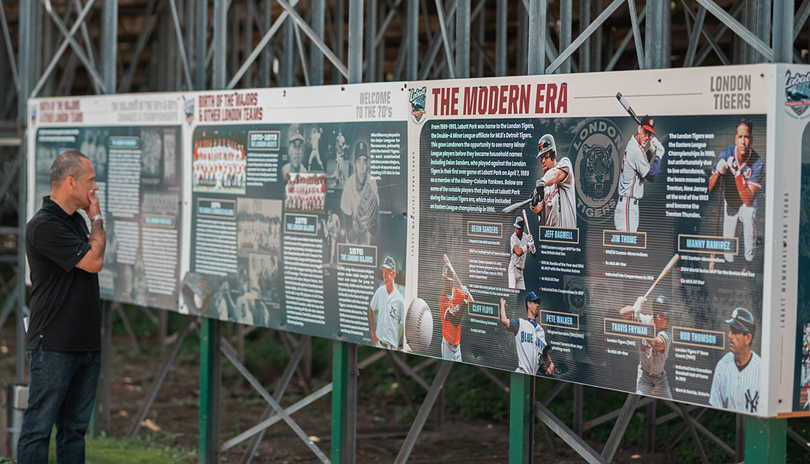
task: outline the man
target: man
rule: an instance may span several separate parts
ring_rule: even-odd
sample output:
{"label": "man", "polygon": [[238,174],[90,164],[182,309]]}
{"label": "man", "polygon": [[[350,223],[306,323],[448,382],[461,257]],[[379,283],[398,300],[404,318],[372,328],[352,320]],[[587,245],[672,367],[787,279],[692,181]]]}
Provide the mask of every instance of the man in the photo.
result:
{"label": "man", "polygon": [[382,267],[384,284],[375,292],[369,307],[369,320],[372,342],[376,347],[394,350],[401,348],[404,325],[405,305],[404,298],[396,288],[394,283],[396,272],[396,265],[393,257],[387,256],[384,260]]}
{"label": "man", "polygon": [[[55,158],[49,172],[51,195],[44,198],[42,207],[27,225],[26,248],[32,285],[30,305],[30,325],[25,340],[30,369],[29,396],[18,443],[17,463],[48,463],[50,434],[55,423],[57,429],[56,450],[57,462],[76,463],[85,461],[85,435],[93,407],[100,369],[100,317],[98,273],[102,270],[106,239],[96,190],[95,173],[92,163],[81,152],[70,150]],[[88,233],[85,219],[77,211],[84,210],[91,222],[91,229]]]}
{"label": "man", "polygon": [[506,303],[503,297],[500,301],[500,319],[505,328],[515,335],[515,339],[518,361],[518,368],[515,372],[532,375],[542,374],[552,375],[554,371],[554,366],[549,353],[549,345],[546,340],[544,328],[536,322],[539,311],[539,304],[541,300],[534,292],[530,292],[525,296],[527,319],[507,319],[505,311]]}
{"label": "man", "polygon": [[531,206],[532,211],[538,214],[542,225],[552,227],[577,228],[575,188],[575,182],[573,170],[570,160],[565,156],[556,162],[556,145],[552,134],[546,134],[539,139],[537,157],[541,159],[541,164],[544,174],[542,178],[537,181],[535,191],[533,192]]}
{"label": "man", "polygon": [[336,186],[342,187],[349,175],[349,167],[345,155],[345,150],[349,147],[343,134],[342,129],[338,129],[338,131],[335,142],[336,158],[335,169],[332,175],[336,180]]}
{"label": "man", "polygon": [[445,264],[443,271],[443,277],[444,287],[439,302],[440,317],[442,326],[442,357],[447,360],[458,361],[462,360],[460,348],[460,338],[461,330],[460,326],[466,305],[472,300],[468,289],[464,285],[460,288],[454,286],[454,282],[453,273],[449,264]]}
{"label": "man", "polygon": [[636,135],[629,141],[625,150],[618,187],[619,199],[614,212],[614,222],[616,230],[634,232],[638,231],[639,213],[639,201],[644,195],[644,181],[654,182],[659,171],[661,160],[664,154],[664,148],[655,136],[654,127],[654,121],[650,116],[645,116],[638,127]]}
{"label": "man", "polygon": [[372,235],[376,235],[378,219],[379,199],[376,180],[369,176],[369,159],[367,144],[361,140],[355,147],[355,173],[349,177],[344,187],[341,199],[341,209],[345,215],[345,224],[347,232],[347,241],[352,244],[365,245],[370,245]]}
{"label": "man", "polygon": [[324,171],[324,165],[321,159],[319,147],[322,130],[319,126],[313,125],[310,132],[310,143],[311,149],[308,162],[310,171]]}
{"label": "man", "polygon": [[510,248],[511,246],[510,260],[508,268],[508,282],[509,288],[524,290],[525,284],[523,275],[526,259],[526,253],[530,253],[534,259],[536,255],[536,250],[532,235],[524,232],[525,226],[523,217],[517,217],[514,224],[515,232],[510,239]]}
{"label": "man", "polygon": [[[751,120],[742,117],[737,124],[734,145],[728,147],[721,152],[709,178],[708,188],[712,193],[720,184],[723,197],[724,212],[723,237],[736,237],[736,229],[738,221],[743,224],[744,257],[746,262],[743,267],[743,272],[747,272],[754,257],[756,232],[755,221],[757,207],[755,197],[764,180],[764,160],[751,148],[753,124]],[[733,254],[728,253],[724,255],[726,262],[733,262]]]}
{"label": "man", "polygon": [[752,314],[744,308],[736,308],[729,319],[725,321],[729,326],[729,352],[717,363],[712,382],[709,404],[714,407],[727,409],[750,414],[756,414],[760,397],[760,373],[761,361],[760,356],[751,350],[751,346],[756,329],[756,324]]}
{"label": "man", "polygon": [[659,295],[652,304],[652,315],[640,313],[646,299],[640,296],[632,306],[626,306],[619,311],[623,320],[639,322],[645,324],[653,324],[655,328],[655,337],[651,339],[643,339],[639,345],[639,361],[636,394],[672,399],[671,392],[666,373],[664,369],[672,340],[668,331],[669,317],[672,313],[668,299],[663,295]]}
{"label": "man", "polygon": [[291,173],[306,173],[308,172],[306,168],[301,162],[301,157],[305,141],[302,130],[298,124],[293,124],[289,126],[288,137],[288,162],[282,168],[282,174],[285,175]]}

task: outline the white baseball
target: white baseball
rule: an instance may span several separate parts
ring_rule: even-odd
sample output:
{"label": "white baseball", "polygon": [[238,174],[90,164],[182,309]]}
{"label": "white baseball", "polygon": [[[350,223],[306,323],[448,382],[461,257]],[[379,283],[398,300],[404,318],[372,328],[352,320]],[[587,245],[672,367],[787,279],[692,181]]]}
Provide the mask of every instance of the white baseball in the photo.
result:
{"label": "white baseball", "polygon": [[405,333],[408,343],[413,351],[417,353],[426,353],[432,341],[433,329],[433,319],[431,311],[426,302],[420,298],[415,298],[409,306],[406,314],[405,329]]}

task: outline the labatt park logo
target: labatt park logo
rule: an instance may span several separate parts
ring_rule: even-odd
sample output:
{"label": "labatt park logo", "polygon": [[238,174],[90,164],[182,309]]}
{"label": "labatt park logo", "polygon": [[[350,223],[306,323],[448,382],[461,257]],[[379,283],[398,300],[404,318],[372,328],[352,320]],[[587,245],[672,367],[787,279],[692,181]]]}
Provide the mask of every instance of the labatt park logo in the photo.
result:
{"label": "labatt park logo", "polygon": [[805,114],[810,104],[810,73],[800,74],[792,74],[788,71],[786,77],[785,91],[786,97],[785,106],[791,108],[796,115],[801,116]]}
{"label": "labatt park logo", "polygon": [[419,89],[409,89],[409,101],[411,108],[411,115],[416,123],[420,124],[423,120],[426,113],[425,108],[427,87],[423,87]]}
{"label": "labatt park logo", "polygon": [[577,206],[578,216],[589,222],[600,223],[613,218],[613,213],[617,201],[615,195],[621,167],[620,147],[622,140],[621,131],[612,121],[604,119],[590,119],[579,123],[575,129],[575,135],[569,151],[569,158],[576,161],[574,165],[577,194]]}

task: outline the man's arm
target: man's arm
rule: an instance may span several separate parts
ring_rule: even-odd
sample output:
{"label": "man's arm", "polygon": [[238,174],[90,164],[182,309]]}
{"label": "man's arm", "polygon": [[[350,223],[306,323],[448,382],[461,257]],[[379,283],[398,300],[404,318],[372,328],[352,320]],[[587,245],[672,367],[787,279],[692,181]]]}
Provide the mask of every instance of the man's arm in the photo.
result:
{"label": "man's arm", "polygon": [[635,312],[633,306],[628,305],[628,306],[623,307],[620,311],[620,315],[623,319],[628,321],[632,321]]}
{"label": "man's arm", "polygon": [[99,200],[94,190],[90,190],[88,193],[90,204],[86,211],[91,220],[91,231],[88,244],[92,247],[76,265],[76,267],[90,273],[99,273],[103,267],[103,261],[106,244],[106,236],[103,225],[103,220],[100,213]]}
{"label": "man's arm", "polygon": [[376,334],[374,318],[374,312],[371,306],[370,305],[368,309],[369,317],[370,331],[373,345],[377,345],[378,341],[378,338]]}
{"label": "man's arm", "polygon": [[666,343],[662,336],[658,336],[652,339],[646,339],[647,342],[653,350],[657,351],[661,351],[665,349],[666,345]]}
{"label": "man's arm", "polygon": [[509,321],[506,316],[505,311],[506,303],[504,298],[501,298],[500,303],[500,320],[504,327],[508,329],[509,327]]}
{"label": "man's arm", "polygon": [[553,185],[565,179],[568,173],[559,167],[555,167],[550,169],[544,174],[542,178],[545,183],[546,187]]}

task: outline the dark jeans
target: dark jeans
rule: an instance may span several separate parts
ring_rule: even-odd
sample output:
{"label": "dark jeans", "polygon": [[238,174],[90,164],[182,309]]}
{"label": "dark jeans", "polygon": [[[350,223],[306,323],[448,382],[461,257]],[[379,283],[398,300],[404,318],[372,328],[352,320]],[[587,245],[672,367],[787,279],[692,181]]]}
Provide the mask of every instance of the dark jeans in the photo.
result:
{"label": "dark jeans", "polygon": [[56,457],[59,464],[85,463],[85,443],[84,438],[91,416],[97,388],[100,370],[100,352],[79,353],[43,351],[41,346],[36,350],[27,352],[30,366],[29,399],[19,437],[17,459],[19,464],[39,464],[48,462],[49,444],[52,429],[55,423],[57,429],[56,442]]}

